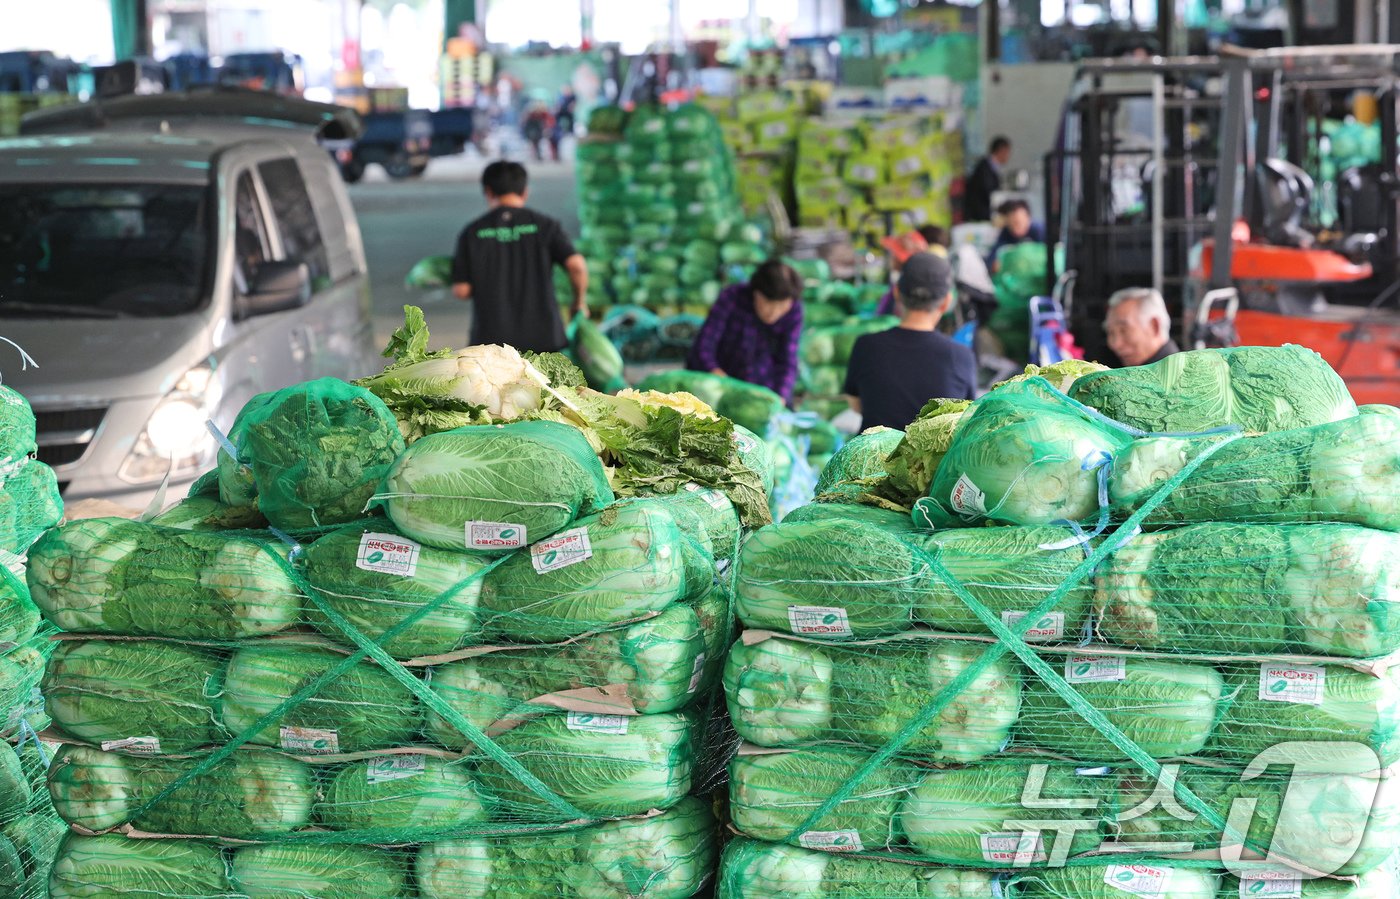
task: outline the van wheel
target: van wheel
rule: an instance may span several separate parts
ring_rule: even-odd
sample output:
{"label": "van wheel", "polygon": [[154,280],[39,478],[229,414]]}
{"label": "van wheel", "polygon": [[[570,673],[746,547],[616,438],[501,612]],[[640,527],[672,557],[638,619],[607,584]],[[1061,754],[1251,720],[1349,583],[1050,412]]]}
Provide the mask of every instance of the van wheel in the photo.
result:
{"label": "van wheel", "polygon": [[344,181],[351,184],[358,183],[364,176],[366,168],[365,164],[356,158],[349,161],[341,164],[340,169]]}
{"label": "van wheel", "polygon": [[389,177],[395,180],[401,180],[409,178],[422,173],[415,171],[415,167],[410,161],[407,154],[401,152],[395,154],[382,164]]}

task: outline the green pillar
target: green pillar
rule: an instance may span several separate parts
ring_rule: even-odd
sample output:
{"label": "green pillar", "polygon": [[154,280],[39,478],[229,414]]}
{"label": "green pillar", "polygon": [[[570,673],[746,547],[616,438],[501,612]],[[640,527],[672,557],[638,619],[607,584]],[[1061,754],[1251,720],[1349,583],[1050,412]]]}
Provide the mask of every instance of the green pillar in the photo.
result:
{"label": "green pillar", "polygon": [[151,55],[150,35],[146,0],[110,0],[115,58],[121,60],[140,55]]}
{"label": "green pillar", "polygon": [[460,26],[464,24],[477,24],[477,0],[445,0],[445,38],[450,39],[458,36]]}

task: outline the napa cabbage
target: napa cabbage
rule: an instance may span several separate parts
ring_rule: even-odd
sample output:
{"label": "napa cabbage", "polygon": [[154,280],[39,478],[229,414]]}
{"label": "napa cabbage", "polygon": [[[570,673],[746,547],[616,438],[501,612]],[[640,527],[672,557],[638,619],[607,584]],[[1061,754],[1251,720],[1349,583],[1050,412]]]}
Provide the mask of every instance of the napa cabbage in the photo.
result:
{"label": "napa cabbage", "polygon": [[997,876],[994,872],[911,865],[867,858],[848,858],[839,853],[818,851],[742,838],[728,844],[721,863],[719,896],[723,899],[985,899],[995,895]]}
{"label": "napa cabbage", "polygon": [[873,525],[883,531],[904,536],[912,535],[917,532],[913,522],[908,514],[877,506],[837,500],[838,493],[826,493],[819,501],[800,506],[788,512],[782,519],[783,523],[818,522],[834,524],[854,521]]}
{"label": "napa cabbage", "polygon": [[305,899],[313,896],[317,899],[412,899],[415,895],[402,855],[390,851],[363,846],[274,843],[241,848],[233,854],[229,877],[241,895],[252,899]]}
{"label": "napa cabbage", "polygon": [[[417,698],[377,664],[363,660],[329,682],[321,689],[251,736],[251,743],[280,747],[295,753],[358,752],[412,745],[421,727],[421,711]],[[344,660],[343,656],[330,650],[306,646],[253,643],[242,646],[229,660],[220,703],[223,725],[233,734],[242,734],[295,693]]]}
{"label": "napa cabbage", "polygon": [[578,516],[603,508],[614,499],[603,468],[583,432],[558,422],[534,421],[498,426],[469,426],[424,437],[402,454],[389,472],[380,497],[389,517],[404,535],[430,546],[496,556],[546,538],[567,527]]}
{"label": "napa cabbage", "polygon": [[[731,718],[740,737],[762,746],[797,746],[828,741],[856,743],[876,750],[890,741],[935,697],[983,654],[985,646],[941,641],[912,641],[865,647],[821,646],[782,639],[772,639],[750,645],[736,644],[725,667],[725,690]],[[935,762],[969,763],[1000,751],[1009,739],[1020,709],[1020,667],[1002,658],[981,672],[941,713],[903,745],[902,752]]]}
{"label": "napa cabbage", "polygon": [[[1270,747],[1285,743],[1314,744],[1304,758],[1330,759],[1333,764],[1341,763],[1327,744],[1361,744],[1374,750],[1385,767],[1400,761],[1400,668],[1391,668],[1380,676],[1338,665],[1297,665],[1286,662],[1236,664],[1224,668],[1226,688],[1235,698],[1227,707],[1206,753],[1234,764],[1243,764]],[[1298,680],[1300,671],[1303,678],[1316,684],[1316,693],[1298,694],[1279,686],[1281,681]]]}
{"label": "napa cabbage", "polygon": [[220,499],[230,506],[246,505],[250,480],[259,510],[273,526],[286,529],[324,527],[360,518],[390,465],[405,448],[392,412],[370,391],[328,377],[253,398],[238,415],[227,437],[237,452],[236,458],[225,449],[219,455]]}
{"label": "napa cabbage", "polygon": [[0,652],[8,645],[22,644],[31,639],[37,631],[41,620],[39,609],[32,602],[29,590],[24,580],[14,575],[6,568],[0,565]]}
{"label": "napa cabbage", "polygon": [[287,546],[272,538],[184,531],[113,518],[77,520],[46,534],[31,550],[28,576],[32,599],[52,622],[65,631],[130,636],[159,636],[199,640],[232,639],[269,634],[288,628],[299,620],[302,598],[289,573]]}
{"label": "napa cabbage", "polygon": [[[1154,890],[1146,894],[1158,899],[1216,899],[1222,874],[1206,868],[1175,866],[1160,862],[1138,862],[1126,860],[1120,864],[1073,866],[1018,875],[1012,882],[1015,895],[1020,899],[1120,899],[1134,895],[1143,895],[1142,889]],[[1140,886],[1136,892],[1127,888]]]}
{"label": "napa cabbage", "polygon": [[662,501],[638,500],[619,504],[579,520],[554,539],[536,543],[529,551],[514,555],[486,576],[480,599],[486,632],[526,643],[559,640],[657,614],[687,595],[680,531]]}
{"label": "napa cabbage", "polygon": [[[919,855],[946,864],[990,865],[1003,868],[1012,867],[1019,856],[1024,863],[1036,858],[1034,839],[1024,842],[1019,839],[1029,827],[1016,825],[1028,819],[1063,822],[1063,834],[1052,839],[1070,840],[1069,851],[1072,856],[1098,848],[1111,783],[1107,779],[1079,774],[1076,769],[1064,765],[1011,761],[929,772],[910,794],[899,811],[899,826]],[[1043,852],[1065,848],[1053,845],[1049,826],[1045,827]],[[1026,795],[1037,797],[1035,808],[1029,810],[1023,802]]]}
{"label": "napa cabbage", "polygon": [[502,837],[465,838],[431,843],[420,847],[413,869],[421,899],[486,899],[547,896],[574,899],[688,899],[699,892],[713,870],[716,843],[715,822],[705,802],[688,797],[667,812],[647,818],[611,821],[557,834],[518,834]]}
{"label": "napa cabbage", "polygon": [[190,840],[138,840],[120,836],[82,836],[72,833],[63,842],[51,871],[48,887],[48,899],[100,899],[132,893],[195,899],[227,899],[234,894],[227,874],[224,857],[217,846]]}
{"label": "napa cabbage", "polygon": [[[824,747],[792,752],[741,754],[730,765],[730,810],[734,826],[748,836],[769,841],[783,841],[869,760],[868,752]],[[895,819],[901,805],[922,779],[921,769],[902,759],[894,759],[877,767],[849,796],[811,826],[805,837],[806,845],[832,845],[876,851],[895,846],[901,839]]]}
{"label": "napa cabbage", "polygon": [[887,459],[905,437],[905,432],[896,429],[877,427],[868,430],[846,442],[836,453],[823,469],[816,485],[816,493],[819,497],[838,484],[884,475]]}
{"label": "napa cabbage", "polygon": [[960,426],[930,485],[929,496],[915,503],[914,517],[928,530],[987,522],[1024,525],[1043,525],[1095,518],[1100,510],[1100,478],[1108,473],[1114,457],[1131,443],[1130,433],[1090,414],[1049,387],[1042,379],[1036,378],[999,388],[977,402],[970,416]]}
{"label": "napa cabbage", "polygon": [[[1158,759],[1193,755],[1205,747],[1233,693],[1219,672],[1209,665],[1169,662],[1137,657],[1099,657],[1067,656],[1063,674],[1083,700],[1097,709],[1144,752]],[[1029,678],[1025,686],[1017,738],[1018,743],[1070,755],[1081,761],[1113,761],[1125,758],[1122,750],[1070,709],[1063,699],[1039,678]]]}
{"label": "napa cabbage", "polygon": [[[1052,527],[951,528],[917,537],[912,542],[942,565],[958,584],[1009,627],[1013,627],[1061,586],[1082,562],[1093,543],[1064,545],[1072,535],[1067,529]],[[914,616],[932,628],[959,633],[984,634],[989,631],[952,587],[935,574],[928,590],[920,597]],[[1084,629],[1092,588],[1087,577],[1060,599],[1025,635],[1026,642],[1074,642]]]}
{"label": "napa cabbage", "polygon": [[[674,713],[634,716],[606,716],[572,712],[532,719],[494,738],[497,745],[558,796],[586,814],[614,817],[643,814],[650,810],[670,808],[690,791],[697,752],[696,722],[690,714]],[[482,757],[478,771],[480,784],[494,804],[494,816],[506,820],[551,820],[560,814],[496,761]]]}
{"label": "napa cabbage", "polygon": [[[1291,523],[1317,521],[1349,523],[1389,530],[1400,530],[1400,515],[1393,500],[1400,488],[1400,412],[1389,406],[1363,406],[1356,416],[1314,426],[1239,438],[1218,449],[1187,477],[1147,519],[1153,525],[1212,520]],[[1123,516],[1133,511],[1190,461],[1222,438],[1218,435],[1193,438],[1162,437],[1138,439],[1116,463],[1110,486],[1114,505]]]}
{"label": "napa cabbage", "polygon": [[736,613],[747,626],[827,639],[860,638],[898,632],[908,627],[914,605],[928,591],[931,576],[921,554],[895,536],[871,524],[848,521],[836,529],[811,521],[770,526],[751,535],[741,550],[735,583]]}
{"label": "napa cabbage", "polygon": [[[305,579],[319,598],[363,634],[378,641],[384,633],[427,604],[434,608],[381,646],[396,658],[407,659],[442,654],[475,642],[480,633],[477,607],[482,587],[484,562],[481,557],[421,545],[398,534],[390,523],[382,518],[346,526],[319,538],[305,550]],[[306,602],[305,619],[332,640],[347,646],[355,645],[313,602]]]}
{"label": "napa cabbage", "polygon": [[1341,378],[1316,352],[1296,345],[1277,347],[1247,347],[1199,350],[1175,354],[1153,364],[1088,374],[1078,379],[1069,392],[1073,398],[1122,423],[1146,432],[1187,433],[1236,424],[1248,433],[1266,433],[1342,420],[1356,415],[1357,408]]}
{"label": "napa cabbage", "polygon": [[[688,703],[703,685],[706,666],[723,653],[711,650],[712,631],[722,629],[726,603],[718,591],[701,606],[676,605],[645,621],[554,646],[503,647],[435,667],[429,682],[435,693],[480,729],[487,730],[498,723],[545,713],[566,694],[587,701],[600,712],[650,714],[673,711]],[[461,750],[471,745],[468,739],[444,719],[429,710],[427,732],[446,747]]]}
{"label": "napa cabbage", "polygon": [[61,641],[50,660],[41,685],[48,714],[69,737],[95,744],[153,737],[163,753],[185,752],[227,741],[227,736],[214,711],[223,670],[222,658],[210,652],[172,644],[135,641]]}
{"label": "napa cabbage", "polygon": [[56,810],[65,821],[92,831],[103,831],[129,824],[147,833],[220,836],[242,839],[289,832],[309,824],[314,791],[313,777],[306,765],[281,755],[265,752],[239,752],[187,783],[140,815],[136,814],[161,791],[196,766],[197,761],[126,756],[82,746],[66,746],[55,757],[48,774],[48,789]]}
{"label": "napa cabbage", "polygon": [[[1136,772],[1118,776],[1116,834],[1119,841],[1141,843],[1176,843],[1200,852],[1243,844],[1250,854],[1292,863],[1323,874],[1354,875],[1372,871],[1392,857],[1400,816],[1400,778],[1372,773],[1319,773],[1314,769],[1248,777],[1235,770],[1219,770],[1195,766],[1176,766],[1161,784]],[[1179,799],[1177,809],[1152,799],[1175,785],[1188,789],[1227,823],[1225,828],[1214,826],[1193,811],[1185,811],[1191,818],[1185,821]]]}
{"label": "napa cabbage", "polygon": [[406,828],[436,830],[465,827],[485,820],[487,811],[467,763],[422,755],[385,755],[345,765],[328,780],[315,809],[315,820],[325,827],[341,831],[376,831],[389,833]]}

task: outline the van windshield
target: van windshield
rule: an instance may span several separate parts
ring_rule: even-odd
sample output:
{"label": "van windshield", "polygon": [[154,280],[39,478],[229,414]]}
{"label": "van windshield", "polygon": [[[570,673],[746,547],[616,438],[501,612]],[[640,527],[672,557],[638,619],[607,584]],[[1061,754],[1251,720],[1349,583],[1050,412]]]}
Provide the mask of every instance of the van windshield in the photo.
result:
{"label": "van windshield", "polygon": [[192,312],[202,304],[208,253],[206,188],[196,185],[162,184],[81,185],[49,184],[0,184],[0,317],[71,317],[76,318],[163,317]]}

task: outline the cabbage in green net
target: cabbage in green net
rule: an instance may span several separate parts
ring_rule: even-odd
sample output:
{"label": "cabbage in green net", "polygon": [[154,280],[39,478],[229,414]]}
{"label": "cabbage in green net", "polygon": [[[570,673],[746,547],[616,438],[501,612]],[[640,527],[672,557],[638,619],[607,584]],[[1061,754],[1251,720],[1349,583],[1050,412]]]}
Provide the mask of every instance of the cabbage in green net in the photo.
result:
{"label": "cabbage in green net", "polygon": [[827,639],[859,638],[897,632],[908,627],[915,602],[929,590],[930,575],[921,555],[900,539],[870,524],[844,521],[838,529],[817,522],[772,525],[752,534],[742,549],[735,582],[736,613],[747,626]]}
{"label": "cabbage in green net", "polygon": [[[795,747],[830,741],[860,744],[876,750],[892,740],[921,710],[984,652],[984,645],[925,640],[856,647],[827,647],[783,639],[771,639],[751,645],[739,644],[732,649],[725,671],[725,690],[731,718],[739,735],[761,746]],[[902,752],[933,762],[973,762],[1003,749],[1020,712],[1020,667],[1002,658],[981,672],[941,713],[903,745]]]}
{"label": "cabbage in green net", "polygon": [[587,438],[577,428],[551,421],[530,421],[498,426],[468,426],[421,438],[399,457],[387,475],[381,497],[388,515],[404,535],[431,546],[497,556],[544,539],[567,527],[577,516],[603,508],[614,499],[607,477]]}
{"label": "cabbage in green net", "polygon": [[[1232,693],[1219,672],[1209,665],[1159,661],[1149,658],[1066,656],[1061,672],[1083,700],[1100,711],[1145,753],[1157,759],[1191,755],[1201,751],[1210,739]],[[1037,676],[1026,680],[1017,739],[1023,744],[1066,754],[1082,761],[1111,761],[1125,759],[1124,752],[1070,709],[1064,700]]]}
{"label": "cabbage in green net", "polygon": [[420,848],[413,866],[421,899],[528,899],[547,896],[574,899],[690,899],[712,876],[716,851],[716,824],[706,804],[695,798],[686,798],[666,813],[646,818],[611,821],[576,830],[554,833],[456,839],[428,844]]}
{"label": "cabbage in green net", "polygon": [[134,636],[161,636],[202,640],[223,640],[275,633],[298,622],[302,596],[289,575],[286,545],[267,534],[235,534],[190,532],[115,518],[81,519],[47,533],[31,550],[28,577],[34,601],[54,624],[69,632]]}
{"label": "cabbage in green net", "polygon": [[1342,420],[1356,415],[1357,408],[1341,378],[1315,351],[1294,345],[1278,347],[1245,347],[1199,350],[1175,354],[1153,364],[1088,374],[1075,382],[1070,396],[1133,428],[1156,433],[1191,433],[1236,424],[1247,433],[1266,433]]}
{"label": "cabbage in green net", "polygon": [[656,614],[688,595],[678,527],[661,500],[638,500],[619,504],[574,522],[570,529],[513,556],[487,575],[481,594],[482,619],[487,633],[516,641],[545,642],[560,640]]}
{"label": "cabbage in green net", "polygon": [[[1015,867],[1016,862],[1046,864],[1050,850],[1065,851],[1059,840],[1068,840],[1070,856],[1098,849],[1111,783],[1108,778],[1084,775],[1069,766],[1018,762],[993,763],[931,772],[917,785],[900,809],[899,827],[919,855],[942,863],[999,868]],[[1063,834],[1051,840],[1048,826],[1041,844],[1014,823],[1028,819],[1065,822]],[[1026,795],[1037,797],[1035,809],[1028,809],[1024,804]]]}
{"label": "cabbage in green net", "polygon": [[[364,660],[327,683],[324,687],[252,736],[250,743],[284,748],[295,753],[356,752],[411,745],[421,728],[421,711],[417,698],[376,664]],[[228,662],[220,703],[224,727],[231,733],[241,734],[288,698],[345,659],[338,652],[306,646],[254,643],[240,648]]]}
{"label": "cabbage in green net", "polygon": [[214,711],[225,663],[213,652],[171,644],[135,641],[80,640],[59,643],[42,678],[46,709],[58,727],[72,738],[97,745],[140,738],[157,741],[161,752],[168,753],[186,752],[227,741],[228,736]]}
{"label": "cabbage in green net", "polygon": [[1055,391],[1043,379],[1036,378],[997,389],[974,404],[972,415],[959,425],[948,452],[940,462],[928,497],[916,503],[915,520],[930,529],[994,522],[1002,524],[1041,525],[1097,518],[1100,508],[1100,478],[1112,461],[1131,441],[1131,434],[1093,416]]}
{"label": "cabbage in green net", "polygon": [[135,840],[120,836],[83,836],[72,834],[65,839],[54,864],[49,883],[48,899],[89,899],[93,897],[122,895],[134,891],[157,895],[178,896],[184,899],[224,899],[234,894],[223,855],[217,846],[186,840]]}
{"label": "cabbage in green net", "polygon": [[[824,747],[791,752],[741,754],[730,765],[730,811],[734,825],[747,836],[773,841],[784,841],[870,758],[867,752]],[[796,838],[800,845],[858,851],[891,848],[903,841],[894,819],[903,803],[922,778],[922,770],[906,761],[895,759],[877,768],[855,788],[851,795]]]}
{"label": "cabbage in green net", "polygon": [[840,853],[810,850],[777,843],[738,838],[726,847],[719,871],[720,899],[985,899],[994,895],[995,873],[942,867],[922,866],[863,858],[849,858]]}
{"label": "cabbage in green net", "polygon": [[905,437],[904,431],[887,428],[873,428],[849,440],[823,469],[817,483],[816,492],[819,497],[838,484],[883,475],[887,458]]}
{"label": "cabbage in green net", "polygon": [[368,847],[341,845],[277,844],[244,847],[234,852],[229,876],[241,894],[264,899],[301,899],[312,895],[320,899],[413,899],[415,893],[408,869],[409,859],[402,853]]}
{"label": "cabbage in green net", "polygon": [[[305,578],[319,599],[366,636],[378,640],[384,633],[426,604],[434,608],[382,646],[395,658],[409,659],[442,654],[476,642],[480,632],[477,606],[482,587],[485,564],[481,557],[421,545],[399,534],[388,520],[375,519],[343,527],[315,541],[305,552]],[[332,640],[353,648],[354,642],[310,601],[305,602],[306,619]]]}
{"label": "cabbage in green net", "polygon": [[405,450],[395,417],[380,399],[366,389],[327,377],[255,397],[241,410],[228,436],[239,455],[236,459],[223,450],[219,459],[221,501],[231,505],[245,505],[249,494],[256,496],[259,510],[273,526],[285,529],[321,527],[347,522],[362,516],[393,461]]}

